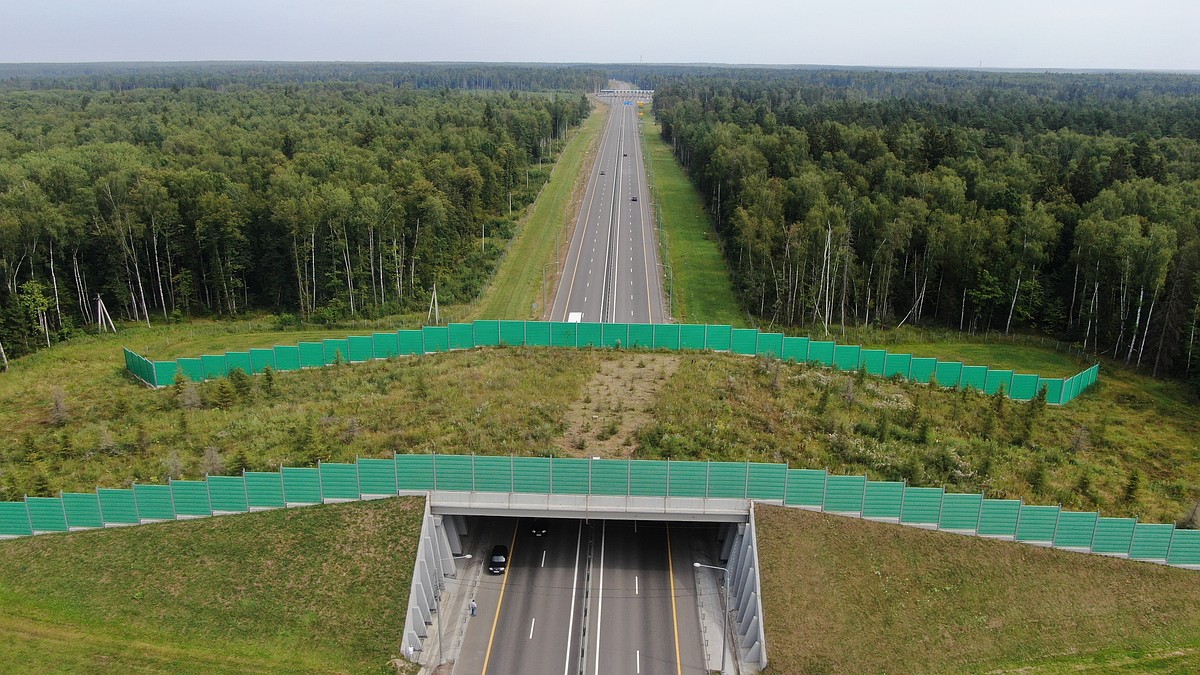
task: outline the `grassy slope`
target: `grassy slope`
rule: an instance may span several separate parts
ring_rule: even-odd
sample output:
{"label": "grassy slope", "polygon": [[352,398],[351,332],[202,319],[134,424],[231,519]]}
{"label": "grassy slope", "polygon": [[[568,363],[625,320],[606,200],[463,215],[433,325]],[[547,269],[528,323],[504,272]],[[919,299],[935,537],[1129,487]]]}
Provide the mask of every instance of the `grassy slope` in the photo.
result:
{"label": "grassy slope", "polygon": [[1195,572],[798,511],[759,506],[758,531],[768,651],[772,673],[839,672],[943,672],[1016,670],[1039,672],[1082,669],[1193,672],[1200,667],[1200,589]]}
{"label": "grassy slope", "polygon": [[[568,143],[552,172],[549,182],[524,218],[491,282],[469,318],[494,319],[531,319],[540,317],[544,311],[541,305],[543,266],[555,262],[556,235],[567,231],[573,216],[573,197],[579,184],[587,179],[591,164],[583,160],[589,157],[608,112],[608,106],[596,105],[591,115]],[[551,279],[547,281],[547,300],[548,304],[554,290]]]}
{"label": "grassy slope", "polygon": [[383,670],[399,644],[423,509],[421,498],[397,498],[352,504],[314,507],[0,542],[0,663],[19,664],[24,672],[72,671],[269,672],[356,672]]}
{"label": "grassy slope", "polygon": [[646,122],[643,129],[652,186],[666,233],[664,244],[668,252],[668,261],[673,271],[674,317],[682,323],[730,324],[736,326],[747,326],[747,319],[734,294],[728,272],[714,232],[699,196],[674,158],[669,147],[662,141],[657,124]]}

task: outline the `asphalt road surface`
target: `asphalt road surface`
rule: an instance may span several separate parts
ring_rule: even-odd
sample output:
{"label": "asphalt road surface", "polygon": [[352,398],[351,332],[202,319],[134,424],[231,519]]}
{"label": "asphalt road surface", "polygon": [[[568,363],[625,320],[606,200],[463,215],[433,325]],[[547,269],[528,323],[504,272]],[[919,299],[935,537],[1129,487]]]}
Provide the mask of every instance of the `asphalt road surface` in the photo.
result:
{"label": "asphalt road surface", "polygon": [[660,323],[666,321],[652,206],[649,200],[638,116],[639,106],[631,99],[608,99],[613,108],[606,124],[589,180],[550,316],[553,321],[568,321],[572,315],[585,322]]}
{"label": "asphalt road surface", "polygon": [[548,520],[548,534],[538,538],[531,533],[527,520],[497,519],[492,530],[495,543],[509,543],[512,547],[508,572],[501,577],[485,576],[478,592],[480,612],[470,623],[453,673],[457,675],[529,673],[565,675],[623,673],[691,675],[705,673],[691,559],[693,530],[658,522]]}

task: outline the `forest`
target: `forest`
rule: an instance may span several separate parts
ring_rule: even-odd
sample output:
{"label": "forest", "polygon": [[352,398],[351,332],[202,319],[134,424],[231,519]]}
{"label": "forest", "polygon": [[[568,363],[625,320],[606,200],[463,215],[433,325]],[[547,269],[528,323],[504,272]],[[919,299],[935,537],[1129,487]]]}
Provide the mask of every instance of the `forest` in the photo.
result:
{"label": "forest", "polygon": [[[512,231],[515,215],[536,197],[565,134],[591,112],[581,84],[596,76],[564,69],[451,67],[373,68],[359,79],[307,81],[339,67],[300,69],[278,64],[271,66],[144,70],[52,68],[41,75],[56,87],[20,86],[0,90],[0,340],[8,359],[69,337],[107,313],[119,321],[181,320],[190,315],[232,316],[253,309],[267,309],[318,322],[412,310],[427,304],[435,284],[441,302],[465,302],[475,297]],[[455,86],[489,86],[493,92],[463,91]],[[572,86],[575,92],[549,94],[541,89]],[[96,78],[107,78],[108,86],[90,88]],[[206,78],[229,84],[206,88]]]}
{"label": "forest", "polygon": [[1051,335],[1150,373],[1197,377],[1196,330],[1200,299],[1200,78],[1194,75],[1111,73],[1102,74],[728,69],[712,75],[686,68],[660,70],[631,68],[624,76],[656,90],[653,107],[663,135],[707,202],[743,302],[762,321],[828,334],[853,326],[937,325],[963,331],[1032,331]]}

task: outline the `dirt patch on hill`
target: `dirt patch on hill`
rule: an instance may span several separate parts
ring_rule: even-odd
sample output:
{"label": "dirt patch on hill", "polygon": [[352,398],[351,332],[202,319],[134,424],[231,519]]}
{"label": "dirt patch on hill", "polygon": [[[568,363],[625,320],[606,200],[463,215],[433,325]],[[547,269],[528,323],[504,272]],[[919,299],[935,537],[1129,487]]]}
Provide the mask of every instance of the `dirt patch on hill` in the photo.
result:
{"label": "dirt patch on hill", "polygon": [[596,374],[586,386],[582,397],[571,404],[565,416],[567,430],[555,443],[565,455],[582,457],[629,458],[636,446],[635,432],[651,418],[648,411],[661,386],[675,373],[681,361],[680,355],[662,354],[621,354],[605,360]]}

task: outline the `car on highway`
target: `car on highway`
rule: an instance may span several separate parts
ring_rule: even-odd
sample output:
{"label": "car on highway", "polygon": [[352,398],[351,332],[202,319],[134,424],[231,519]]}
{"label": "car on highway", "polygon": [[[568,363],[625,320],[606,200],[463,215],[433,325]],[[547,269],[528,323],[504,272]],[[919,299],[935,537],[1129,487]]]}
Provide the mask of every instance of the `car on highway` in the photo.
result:
{"label": "car on highway", "polygon": [[606,171],[605,170],[601,170],[599,173],[601,176],[606,175]]}
{"label": "car on highway", "polygon": [[498,544],[493,547],[489,560],[488,571],[492,574],[503,574],[506,570],[509,552],[507,546]]}
{"label": "car on highway", "polygon": [[628,156],[627,153],[623,153],[622,157],[626,157]]}
{"label": "car on highway", "polygon": [[638,201],[638,197],[635,195],[633,196],[631,196],[631,201],[635,202]]}
{"label": "car on highway", "polygon": [[536,518],[531,521],[530,529],[532,534],[537,537],[541,537],[547,534],[547,520],[540,518]]}

